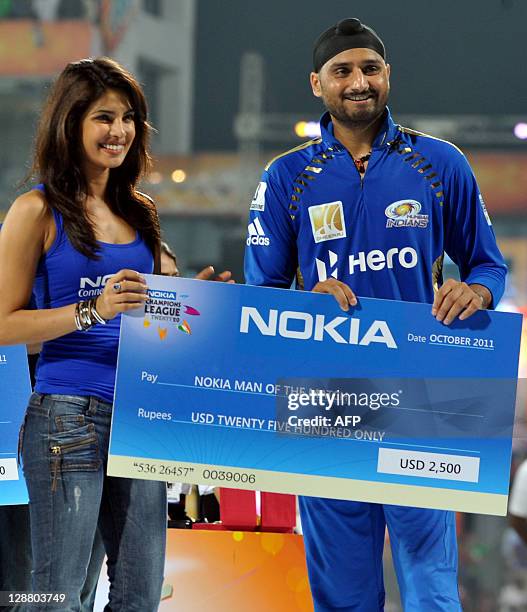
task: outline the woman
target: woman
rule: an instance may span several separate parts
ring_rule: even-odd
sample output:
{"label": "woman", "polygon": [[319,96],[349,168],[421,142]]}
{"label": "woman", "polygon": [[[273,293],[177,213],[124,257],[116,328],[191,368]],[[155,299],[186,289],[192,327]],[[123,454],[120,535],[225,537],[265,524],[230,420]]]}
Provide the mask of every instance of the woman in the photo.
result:
{"label": "woman", "polygon": [[[30,400],[21,441],[24,472],[29,490],[33,560],[33,591],[66,594],[66,601],[49,604],[46,609],[77,611],[97,525],[103,537],[108,559],[111,610],[148,612],[157,609],[161,592],[165,551],[166,483],[105,477],[117,353],[120,313],[142,306],[147,298],[144,274],[159,270],[159,221],[152,201],[136,189],[138,180],[149,167],[147,110],[144,95],[134,77],[111,59],[99,58],[70,63],[59,76],[49,96],[38,129],[33,169],[41,184],[16,199],[8,213],[0,237],[0,344],[44,342],[34,393]],[[25,310],[34,286],[38,310]]]}

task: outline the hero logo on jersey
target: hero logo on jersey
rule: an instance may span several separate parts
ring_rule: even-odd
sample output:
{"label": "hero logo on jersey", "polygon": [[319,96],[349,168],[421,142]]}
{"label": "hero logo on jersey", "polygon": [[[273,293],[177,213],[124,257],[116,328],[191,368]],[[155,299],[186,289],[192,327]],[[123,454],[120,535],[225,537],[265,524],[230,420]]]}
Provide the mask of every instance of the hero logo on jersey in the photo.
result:
{"label": "hero logo on jersey", "polygon": [[313,236],[315,243],[342,238],[346,238],[346,230],[342,201],[336,201],[334,202],[322,204],[308,207]]}
{"label": "hero logo on jersey", "polygon": [[267,187],[267,183],[264,182],[260,182],[253,197],[250,207],[250,210],[261,212],[265,210],[265,194]]}
{"label": "hero logo on jersey", "polygon": [[253,221],[249,224],[248,229],[248,235],[246,242],[247,246],[253,245],[256,246],[269,246],[270,242],[269,238],[266,236],[265,231],[260,221],[259,217],[255,217]]}
{"label": "hero logo on jersey", "polygon": [[386,224],[386,228],[412,227],[423,228],[427,227],[429,219],[428,215],[419,214],[422,207],[420,203],[414,200],[400,200],[390,204],[385,210],[385,214],[388,218]]}
{"label": "hero logo on jersey", "polygon": [[315,260],[319,282],[327,280],[329,271],[329,277],[330,276],[336,279],[338,278],[338,270],[336,266],[338,262],[338,255],[332,251],[328,249],[329,263],[329,269],[328,271],[327,267],[326,263],[322,261],[317,258]]}
{"label": "hero logo on jersey", "polygon": [[[355,272],[378,271],[386,268],[393,269],[399,266],[407,269],[414,268],[418,262],[418,255],[416,250],[411,247],[405,247],[401,248],[393,247],[384,252],[378,249],[374,249],[368,252],[362,251],[348,256],[348,274],[352,276]],[[329,268],[325,262],[316,258],[315,261],[319,282],[325,281],[330,276],[336,279],[338,278],[338,255],[332,251],[328,251],[329,261]]]}

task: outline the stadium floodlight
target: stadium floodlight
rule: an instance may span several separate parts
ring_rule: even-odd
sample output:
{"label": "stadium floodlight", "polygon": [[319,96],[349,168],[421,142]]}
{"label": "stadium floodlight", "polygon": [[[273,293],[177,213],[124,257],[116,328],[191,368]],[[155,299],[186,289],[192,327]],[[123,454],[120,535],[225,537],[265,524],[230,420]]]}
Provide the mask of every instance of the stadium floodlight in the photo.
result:
{"label": "stadium floodlight", "polygon": [[184,170],[180,169],[176,169],[172,172],[171,177],[172,181],[176,183],[182,183],[186,180],[187,176],[186,172]]}
{"label": "stadium floodlight", "polygon": [[513,131],[515,136],[519,139],[523,140],[527,140],[527,123],[523,122],[519,122],[514,126],[514,130]]}
{"label": "stadium floodlight", "polygon": [[321,133],[319,123],[314,121],[300,121],[295,124],[294,129],[296,135],[301,138],[314,138],[319,137]]}

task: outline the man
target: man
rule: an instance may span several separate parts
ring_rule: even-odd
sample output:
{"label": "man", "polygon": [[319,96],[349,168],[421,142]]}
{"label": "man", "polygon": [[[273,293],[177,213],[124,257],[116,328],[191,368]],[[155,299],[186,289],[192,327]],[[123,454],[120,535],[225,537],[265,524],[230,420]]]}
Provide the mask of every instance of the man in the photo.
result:
{"label": "man", "polygon": [[[395,125],[387,107],[390,71],[382,41],[375,32],[355,19],[345,19],[322,33],[314,44],[311,84],[314,95],[322,100],[327,110],[321,119],[321,136],[277,157],[268,164],[252,202],[245,265],[246,280],[249,284],[288,288],[295,277],[299,288],[333,295],[345,312],[357,304],[357,296],[433,303],[431,315],[448,326],[455,318],[465,319],[481,308],[493,307],[502,296],[506,268],[474,177],[463,154],[453,145]],[[457,552],[454,514],[450,512],[317,498],[300,498],[300,505],[310,583],[317,612],[332,610],[374,612],[384,608],[384,592],[381,561],[385,529],[387,523],[405,612],[460,611],[457,583]],[[442,281],[443,252],[447,252],[459,267],[461,281]]]}

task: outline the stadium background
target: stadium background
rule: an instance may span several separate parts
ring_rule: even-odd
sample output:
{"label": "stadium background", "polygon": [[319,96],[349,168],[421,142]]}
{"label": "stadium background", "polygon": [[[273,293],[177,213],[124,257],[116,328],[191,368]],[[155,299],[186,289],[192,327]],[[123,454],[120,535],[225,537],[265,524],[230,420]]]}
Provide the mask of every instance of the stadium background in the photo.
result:
{"label": "stadium background", "polygon": [[[212,261],[218,269],[230,268],[239,282],[243,282],[242,265],[248,207],[264,163],[275,154],[307,140],[322,109],[309,88],[312,42],[322,29],[344,17],[356,16],[376,29],[384,41],[392,69],[390,107],[397,122],[457,143],[467,155],[477,176],[500,243],[511,270],[503,307],[527,313],[527,58],[525,47],[527,2],[518,0],[369,1],[268,0],[264,3],[253,0],[0,0],[0,222],[27,173],[36,120],[48,83],[66,62],[92,55],[108,54],[127,66],[144,84],[156,133],[153,139],[155,166],[143,187],[158,203],[165,238],[178,254],[181,270],[190,275]],[[527,610],[527,551],[507,529],[504,518],[460,514],[460,582],[467,612]],[[519,393],[513,467],[527,454],[525,431],[525,394]],[[389,609],[396,612],[395,581],[388,553],[386,563]],[[525,350],[521,370],[525,377]]]}

